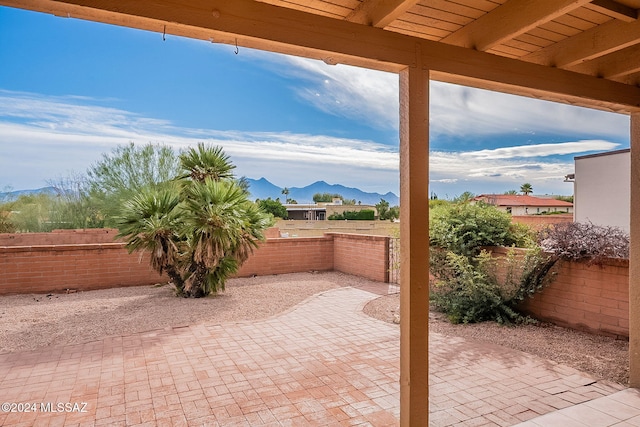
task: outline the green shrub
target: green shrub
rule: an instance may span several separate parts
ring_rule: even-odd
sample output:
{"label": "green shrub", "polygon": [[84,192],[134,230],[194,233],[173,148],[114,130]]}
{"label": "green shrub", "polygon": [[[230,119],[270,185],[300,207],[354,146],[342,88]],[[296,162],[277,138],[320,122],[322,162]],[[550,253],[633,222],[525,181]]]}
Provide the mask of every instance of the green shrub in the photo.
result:
{"label": "green shrub", "polygon": [[283,206],[279,199],[273,200],[269,196],[269,198],[256,201],[258,206],[259,206],[261,210],[272,215],[277,218],[288,219],[288,214],[287,209]]}
{"label": "green shrub", "polygon": [[452,203],[435,206],[431,211],[429,229],[430,245],[447,249],[457,254],[472,257],[479,255],[482,246],[498,246],[527,245],[531,239],[527,239],[524,230],[521,226],[512,225],[510,215],[490,205],[479,203],[475,204],[465,203]]}
{"label": "green shrub", "polygon": [[551,271],[557,259],[546,255],[539,248],[527,250],[525,254],[519,256],[512,250],[503,258],[495,258],[488,252],[483,250],[476,257],[470,258],[440,249],[433,249],[430,261],[430,270],[435,279],[431,287],[430,299],[434,306],[443,311],[452,323],[472,323],[490,320],[503,324],[518,323],[529,320],[517,311],[517,305],[526,298],[539,291],[553,279],[554,275]]}
{"label": "green shrub", "polygon": [[366,209],[365,210],[355,211],[346,211],[341,214],[333,214],[328,217],[329,220],[375,220],[375,211]]}
{"label": "green shrub", "polygon": [[[524,321],[524,317],[519,314],[516,308],[520,302],[546,286],[553,278],[552,268],[556,261],[555,257],[546,256],[535,244],[534,235],[528,226],[512,224],[510,215],[490,205],[479,203],[458,202],[435,205],[431,211],[430,224],[430,271],[434,279],[431,288],[430,298],[433,304],[447,314],[453,323],[466,323],[492,320],[502,324]],[[506,257],[496,258],[482,249],[489,246],[515,246],[531,248],[519,255],[513,250],[509,251]]]}

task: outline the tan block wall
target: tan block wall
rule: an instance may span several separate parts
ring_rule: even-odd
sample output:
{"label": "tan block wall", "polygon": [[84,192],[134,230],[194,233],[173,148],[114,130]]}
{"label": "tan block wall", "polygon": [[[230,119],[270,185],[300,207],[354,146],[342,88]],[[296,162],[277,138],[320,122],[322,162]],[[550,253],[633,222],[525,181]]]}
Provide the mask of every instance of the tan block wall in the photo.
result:
{"label": "tan block wall", "polygon": [[561,261],[558,267],[558,274],[554,282],[542,292],[523,302],[521,308],[535,318],[563,326],[594,333],[629,337],[629,269],[627,260],[611,260],[603,266],[593,265],[589,266],[583,263]]}
{"label": "tan block wall", "polygon": [[127,286],[150,285],[167,280],[150,268],[148,256],[140,258],[139,254],[129,254],[122,243],[106,243],[104,244],[49,245],[29,246],[0,247],[0,294],[35,293],[62,292],[69,290],[87,290]]}
{"label": "tan block wall", "polygon": [[334,270],[363,277],[382,282],[389,282],[388,259],[389,261],[389,238],[384,236],[377,236],[350,234],[327,233],[327,236],[332,236],[334,241]]}
{"label": "tan block wall", "polygon": [[553,215],[512,215],[512,222],[527,225],[535,229],[538,229],[549,225],[568,222],[573,222],[573,214],[557,214]]}
{"label": "tan block wall", "polygon": [[334,256],[333,239],[329,237],[314,237],[312,238],[281,238],[269,239],[258,247],[241,267],[237,275],[239,277],[243,277],[279,274],[314,271],[329,271],[334,269]]}
{"label": "tan block wall", "polygon": [[[114,243],[0,246],[0,294],[63,292],[68,289],[77,290],[99,289],[123,286],[148,285],[166,281],[167,277],[162,277],[150,268],[148,255],[129,254],[121,242]],[[380,281],[387,281],[385,251],[388,247],[387,239],[379,236],[347,235],[336,233],[321,237],[305,238],[274,238],[262,243],[240,269],[237,276],[268,275],[298,272],[335,270]],[[63,241],[88,239],[89,234],[70,231],[65,233],[42,233],[50,236],[21,235],[9,241],[44,242],[55,234]],[[94,233],[98,240],[104,238],[103,233]]]}

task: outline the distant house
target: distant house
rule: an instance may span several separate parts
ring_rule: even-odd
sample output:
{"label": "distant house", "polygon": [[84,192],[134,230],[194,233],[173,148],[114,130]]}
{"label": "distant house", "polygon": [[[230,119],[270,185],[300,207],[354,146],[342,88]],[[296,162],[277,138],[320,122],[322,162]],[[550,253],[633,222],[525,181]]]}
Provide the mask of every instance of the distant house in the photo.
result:
{"label": "distant house", "polygon": [[332,214],[341,214],[347,211],[373,210],[377,217],[377,211],[375,206],[362,204],[354,205],[343,205],[341,199],[337,198],[328,203],[306,204],[284,204],[284,207],[287,209],[288,219],[295,220],[303,220],[310,221],[327,220]]}
{"label": "distant house", "polygon": [[597,225],[618,227],[628,232],[630,231],[630,190],[631,186],[630,173],[631,162],[630,157],[630,149],[626,149],[575,157],[575,173],[566,177],[574,182],[574,201],[575,205],[574,220],[578,222],[591,222]]}
{"label": "distant house", "polygon": [[527,195],[482,194],[472,200],[479,201],[496,206],[500,210],[507,212],[515,216],[534,215],[548,213],[573,213],[573,203],[555,199],[551,197],[539,197]]}

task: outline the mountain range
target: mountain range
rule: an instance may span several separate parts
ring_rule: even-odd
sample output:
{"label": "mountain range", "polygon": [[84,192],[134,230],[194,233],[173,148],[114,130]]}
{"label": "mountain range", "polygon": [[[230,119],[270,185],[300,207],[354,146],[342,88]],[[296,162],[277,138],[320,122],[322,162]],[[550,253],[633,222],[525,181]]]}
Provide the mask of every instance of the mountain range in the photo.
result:
{"label": "mountain range", "polygon": [[250,185],[249,190],[252,200],[256,199],[277,198],[284,202],[286,198],[292,199],[299,203],[313,203],[313,195],[317,193],[322,193],[339,194],[346,199],[352,199],[363,204],[374,205],[382,199],[388,202],[392,206],[399,205],[399,199],[397,195],[391,192],[385,194],[365,192],[357,188],[348,187],[338,184],[329,184],[324,181],[318,181],[304,187],[290,187],[288,197],[282,193],[283,188],[276,186],[263,177],[257,180],[246,178]]}
{"label": "mountain range", "polygon": [[[340,194],[346,199],[353,199],[367,205],[374,205],[382,199],[386,200],[392,206],[399,205],[399,199],[397,195],[391,192],[384,194],[365,192],[357,188],[349,187],[337,184],[329,184],[323,181],[318,181],[304,187],[294,187],[288,188],[289,193],[286,197],[282,192],[283,188],[277,186],[270,182],[265,178],[255,179],[247,178],[251,200],[272,198],[273,199],[279,198],[283,203],[287,197],[301,203],[313,203],[313,194],[320,193]],[[55,187],[44,187],[44,188],[6,192],[0,192],[0,201],[9,201],[14,200],[21,195],[43,193],[56,194]]]}

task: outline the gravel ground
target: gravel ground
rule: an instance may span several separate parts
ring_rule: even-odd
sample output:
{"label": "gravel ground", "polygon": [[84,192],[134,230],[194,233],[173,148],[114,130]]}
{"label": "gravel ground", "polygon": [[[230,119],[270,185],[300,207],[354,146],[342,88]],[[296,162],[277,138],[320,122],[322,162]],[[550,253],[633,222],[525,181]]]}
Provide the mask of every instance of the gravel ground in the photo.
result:
{"label": "gravel ground", "polygon": [[263,319],[282,312],[315,294],[341,286],[357,286],[362,279],[344,274],[331,272],[318,274],[304,273],[227,280],[226,291],[217,295],[199,299],[188,299],[176,297],[171,286],[145,286],[107,289],[66,294],[0,296],[0,353],[39,349],[46,346],[89,342],[106,336],[125,335],[173,326],[182,326],[206,321],[216,323]]}
{"label": "gravel ground", "polygon": [[[462,337],[469,340],[484,341],[529,353],[550,360],[573,367],[579,370],[590,374],[597,378],[619,383],[624,385],[628,385],[628,341],[605,336],[600,336],[564,328],[541,322],[536,325],[502,326],[492,322],[484,322],[479,324],[457,325],[451,324],[442,313],[438,313],[432,309],[430,314],[429,331],[445,335]],[[365,313],[382,320],[393,323],[395,315],[399,315],[399,295],[390,295],[378,298],[367,304],[364,309]]]}
{"label": "gravel ground", "polygon": [[[36,295],[32,294],[0,297],[0,353],[34,350],[49,346],[89,342],[108,336],[121,335],[205,322],[221,323],[268,318],[289,309],[313,295],[341,286],[359,287],[368,284],[368,280],[335,272],[322,273],[302,273],[228,280],[225,293],[201,299],[187,299],[175,297],[170,285],[120,288],[64,294]],[[519,350],[574,367],[599,378],[626,384],[628,380],[628,342],[574,331],[545,324],[513,327],[505,327],[492,323],[469,325],[451,325],[440,313],[431,312],[429,331],[474,340],[482,340]],[[389,295],[372,300],[364,310],[368,315],[392,323],[399,306],[399,295]]]}

